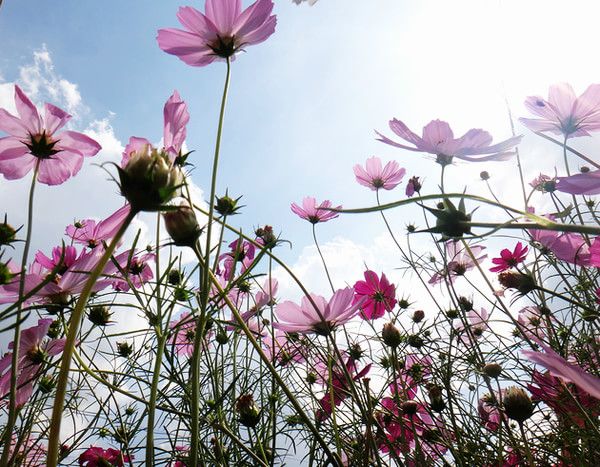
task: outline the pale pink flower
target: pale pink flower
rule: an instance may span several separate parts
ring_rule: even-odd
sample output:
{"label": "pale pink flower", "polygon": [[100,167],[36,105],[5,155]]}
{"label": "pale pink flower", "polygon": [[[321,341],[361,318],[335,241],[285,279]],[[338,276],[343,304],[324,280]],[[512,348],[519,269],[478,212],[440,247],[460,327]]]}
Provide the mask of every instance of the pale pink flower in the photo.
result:
{"label": "pale pink flower", "polygon": [[529,96],[525,102],[525,106],[541,119],[520,118],[520,121],[532,131],[541,132],[547,131],[567,137],[589,136],[590,131],[600,130],[600,84],[591,84],[581,96],[576,97],[573,88],[566,82],[550,86],[548,101],[539,96]]}
{"label": "pale pink flower", "polygon": [[515,154],[514,147],[521,141],[521,136],[513,137],[502,142],[492,145],[492,136],[482,129],[472,129],[459,138],[455,138],[449,124],[440,120],[433,120],[423,128],[422,138],[415,134],[401,121],[394,119],[389,122],[390,128],[395,134],[411,144],[412,146],[398,143],[377,132],[378,140],[395,147],[417,152],[423,152],[435,155],[439,164],[446,165],[451,163],[453,157],[472,162],[493,161],[506,160]]}
{"label": "pale pink flower", "polygon": [[564,177],[558,177],[556,183],[556,190],[558,191],[575,195],[595,195],[600,194],[600,170],[596,170],[585,173],[581,173]]}
{"label": "pale pink flower", "polygon": [[[31,396],[34,384],[44,364],[48,361],[48,357],[55,356],[62,352],[64,347],[64,339],[45,339],[49,328],[53,321],[52,319],[39,319],[37,325],[21,331],[17,368],[17,396],[16,400],[17,406],[23,405]],[[8,352],[0,360],[0,398],[4,397],[9,393],[11,384],[11,374],[12,352]],[[12,341],[8,347],[13,350]]]}
{"label": "pale pink flower", "polygon": [[574,384],[595,398],[600,400],[600,378],[590,374],[577,365],[571,364],[553,350],[545,345],[541,345],[545,353],[525,350],[522,352],[528,359],[543,366],[549,370],[551,374],[564,380]]}
{"label": "pale pink flower", "polygon": [[390,190],[394,188],[400,183],[406,172],[405,168],[400,168],[396,161],[389,161],[382,167],[381,159],[377,157],[372,157],[367,160],[364,169],[360,164],[356,164],[353,169],[356,179],[358,183],[369,188],[374,191],[381,189]]}
{"label": "pale pink flower", "polygon": [[[163,111],[164,120],[163,129],[163,148],[168,155],[171,162],[174,163],[181,154],[182,147],[186,137],[186,125],[188,124],[190,116],[187,108],[187,104],[182,100],[176,89],[166,102]],[[135,137],[131,137],[122,155],[121,167],[125,167],[133,153],[146,151],[148,147],[154,147],[147,138]]]}
{"label": "pale pink flower", "polygon": [[130,290],[130,283],[136,288],[140,287],[145,283],[149,281],[154,277],[153,270],[149,263],[155,261],[156,254],[148,252],[138,253],[133,253],[129,250],[118,255],[114,258],[121,268],[125,273],[124,277],[117,267],[112,263],[105,269],[105,274],[115,276],[110,280],[115,290],[125,292]]}
{"label": "pale pink flower", "polygon": [[[536,306],[528,306],[519,310],[518,313],[517,322],[521,325],[519,329],[527,338],[537,340],[546,338],[548,326],[547,318],[543,316],[542,311]],[[547,317],[552,321],[553,317]]]}
{"label": "pale pink flower", "polygon": [[302,203],[302,208],[295,203],[291,203],[291,210],[297,215],[303,219],[308,220],[310,223],[315,224],[321,222],[326,222],[339,216],[339,213],[329,210],[330,208],[337,209],[342,209],[341,205],[333,207],[330,200],[324,200],[318,207],[315,197],[304,197]]}
{"label": "pale pink flower", "polygon": [[437,284],[442,282],[446,278],[452,283],[456,278],[464,275],[469,270],[473,268],[487,258],[487,254],[482,254],[485,247],[480,245],[470,246],[470,250],[475,258],[476,262],[471,258],[468,252],[459,241],[450,240],[445,243],[446,257],[446,267],[433,275],[428,282],[430,284]]}
{"label": "pale pink flower", "polygon": [[173,346],[177,355],[183,355],[187,357],[191,357],[193,353],[195,336],[197,321],[189,312],[184,312],[178,320],[171,322],[169,326],[173,333],[169,340],[169,344]]}
{"label": "pale pink flower", "polygon": [[249,45],[254,45],[262,42],[275,32],[276,17],[271,14],[273,7],[273,0],[258,0],[242,11],[242,0],[206,0],[204,14],[192,7],[181,7],[177,13],[177,17],[186,30],[172,29],[159,29],[157,39],[159,47],[164,51],[178,57],[188,65],[197,66],[205,66],[216,60],[229,58],[233,59],[235,54]]}
{"label": "pale pink flower", "polygon": [[488,323],[489,317],[489,313],[483,308],[478,312],[472,309],[468,312],[466,317],[468,332],[464,325],[461,321],[455,328],[460,337],[461,342],[466,345],[474,343],[474,340],[478,340],[489,327]]}
{"label": "pale pink flower", "polygon": [[[47,452],[47,448],[39,443],[39,440],[35,440],[30,437],[26,438],[25,441],[20,440],[14,435],[11,440],[11,455],[9,459],[16,463],[19,467],[44,467],[46,464]],[[17,453],[15,455],[14,450],[18,443]]]}
{"label": "pale pink flower", "polygon": [[84,158],[96,155],[102,147],[96,141],[81,133],[70,131],[57,132],[70,120],[71,116],[56,106],[46,103],[44,109],[44,117],[40,116],[37,109],[19,87],[15,84],[15,101],[18,117],[12,115],[4,109],[0,109],[0,130],[11,135],[0,139],[0,173],[10,180],[22,178],[39,163],[38,182],[49,185],[59,185],[78,173],[82,166]]}
{"label": "pale pink flower", "polygon": [[290,301],[286,301],[279,304],[276,309],[277,322],[272,325],[276,328],[287,332],[314,333],[325,336],[330,334],[335,327],[346,323],[358,313],[363,299],[353,303],[354,291],[351,287],[336,291],[329,301],[320,295],[311,294],[310,299],[306,296],[302,298],[300,306]]}
{"label": "pale pink flower", "polygon": [[[591,266],[591,250],[586,240],[581,234],[568,232],[563,233],[549,230],[530,229],[528,231],[532,238],[553,253],[558,259],[581,266]],[[596,247],[600,247],[599,243]]]}
{"label": "pale pink flower", "polygon": [[114,236],[122,225],[125,219],[130,214],[130,205],[127,204],[116,211],[107,218],[98,222],[92,219],[86,219],[71,225],[67,226],[65,234],[73,240],[73,242],[85,245],[89,248],[93,249],[104,242],[108,243]]}
{"label": "pale pink flower", "polygon": [[230,251],[221,255],[218,260],[222,263],[222,270],[217,272],[227,281],[231,281],[234,277],[236,266],[238,262],[241,264],[241,272],[243,273],[253,262],[256,248],[255,248],[254,244],[244,240],[242,241],[236,240],[229,244]]}

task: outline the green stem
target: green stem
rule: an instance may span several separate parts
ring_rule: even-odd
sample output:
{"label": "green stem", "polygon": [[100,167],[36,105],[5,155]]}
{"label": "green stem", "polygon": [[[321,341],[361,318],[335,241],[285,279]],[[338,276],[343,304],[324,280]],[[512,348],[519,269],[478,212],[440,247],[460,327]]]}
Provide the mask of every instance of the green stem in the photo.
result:
{"label": "green stem", "polygon": [[48,445],[47,462],[47,467],[57,467],[58,463],[60,436],[60,429],[71,361],[75,347],[77,336],[85,307],[91,294],[93,287],[101,275],[107,263],[115,249],[137,212],[132,210],[124,221],[113,239],[89,277],[72,313],[61,361],[60,371],[58,379],[50,426],[50,432]]}
{"label": "green stem", "polygon": [[14,425],[16,421],[17,413],[16,398],[17,394],[18,374],[18,366],[20,346],[23,296],[25,285],[26,268],[31,240],[33,217],[33,205],[34,195],[39,165],[39,158],[35,166],[29,193],[27,229],[25,243],[21,263],[19,289],[19,301],[14,332],[12,361],[11,362],[9,406],[8,417],[7,422],[2,441],[4,445],[4,449],[0,461],[0,465],[4,467],[8,466],[12,433]]}
{"label": "green stem", "polygon": [[336,292],[332,282],[331,277],[329,273],[328,268],[323,255],[319,246],[316,235],[316,227],[315,229],[316,224],[312,223],[312,231],[313,237],[317,250],[322,262],[329,284],[331,288],[332,292]]}

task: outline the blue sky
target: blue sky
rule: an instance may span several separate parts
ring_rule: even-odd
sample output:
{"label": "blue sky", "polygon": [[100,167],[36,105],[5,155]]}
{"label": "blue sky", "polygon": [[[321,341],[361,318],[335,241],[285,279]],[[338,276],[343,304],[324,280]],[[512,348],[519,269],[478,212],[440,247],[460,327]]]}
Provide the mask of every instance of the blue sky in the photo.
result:
{"label": "blue sky", "polygon": [[[321,0],[313,7],[277,0],[275,10],[278,17],[277,31],[266,43],[251,47],[234,62],[231,92],[226,119],[218,192],[244,196],[245,212],[235,220],[247,231],[266,222],[294,243],[294,250],[280,253],[289,261],[314,260],[309,225],[294,217],[288,205],[308,194],[353,207],[373,204],[373,193],[353,182],[352,166],[375,154],[385,160],[396,159],[412,174],[424,176],[432,193],[437,185],[438,167],[423,156],[385,146],[374,139],[373,129],[387,131],[387,120],[397,116],[417,132],[435,117],[449,121],[458,135],[475,126],[489,130],[497,141],[510,136],[505,97],[516,116],[526,115],[521,101],[529,94],[546,95],[549,84],[569,80],[579,93],[600,76],[600,61],[593,59],[596,5],[582,0],[570,3],[568,11],[561,1],[477,1]],[[103,134],[112,144],[102,160],[118,160],[118,147],[134,134],[158,142],[162,133],[162,104],[175,88],[189,104],[191,115],[187,145],[193,150],[194,182],[207,191],[218,109],[225,68],[221,62],[204,68],[192,68],[157,48],[155,37],[158,27],[179,27],[175,15],[180,1],[149,2],[140,0],[91,2],[81,1],[7,0],[0,10],[0,29],[3,39],[0,72],[4,85],[0,106],[12,106],[11,83],[22,79],[24,70],[35,68],[34,52],[47,52],[55,82],[68,81],[80,96],[74,126],[81,130],[102,121]],[[76,218],[105,216],[119,201],[115,187],[104,181],[106,177],[96,166],[86,166],[78,178],[59,188],[41,188],[36,246],[46,248],[57,241],[67,222]],[[375,215],[339,219],[318,227],[322,243],[332,242],[329,251],[333,259],[343,254],[336,245],[349,241],[360,250],[370,251],[384,227]],[[456,189],[482,190],[478,175],[481,170],[490,171],[509,201],[519,202],[513,190],[504,190],[514,173],[514,163],[462,164],[449,168],[449,183]],[[528,135],[522,145],[526,171],[532,177],[542,170],[552,173],[560,152]],[[22,222],[25,183],[0,181],[0,197],[10,200],[13,223]],[[410,209],[392,213],[394,229],[402,230],[408,222],[419,219]],[[388,201],[403,198],[403,186],[381,197]],[[394,266],[394,261],[383,261],[380,268]],[[202,9],[202,2],[191,0],[187,3]],[[54,206],[62,213],[46,216]],[[49,96],[42,88],[39,101]],[[356,271],[363,266],[356,256]],[[65,105],[65,95],[55,103]]]}

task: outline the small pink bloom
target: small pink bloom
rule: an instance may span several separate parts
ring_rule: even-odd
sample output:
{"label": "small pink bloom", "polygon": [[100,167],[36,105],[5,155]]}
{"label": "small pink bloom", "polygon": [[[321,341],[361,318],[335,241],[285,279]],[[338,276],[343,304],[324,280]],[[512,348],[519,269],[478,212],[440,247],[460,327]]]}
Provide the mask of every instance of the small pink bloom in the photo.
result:
{"label": "small pink bloom", "polygon": [[[173,334],[169,339],[169,343],[174,349],[175,353],[187,357],[191,357],[193,353],[197,321],[189,312],[186,312],[181,315],[179,319],[170,323],[170,328]],[[208,344],[208,336],[212,335],[212,330],[206,333],[204,346]]]}
{"label": "small pink bloom", "polygon": [[[303,198],[302,207],[298,206],[295,202],[291,204],[291,210],[300,217],[314,224],[321,222],[326,222],[339,216],[339,213],[330,210],[328,209],[333,207],[331,201],[326,200],[317,206],[316,198],[310,197]],[[341,209],[342,205],[334,207],[334,209]]]}
{"label": "small pink bloom", "polygon": [[125,277],[114,264],[110,264],[105,271],[106,275],[117,276],[110,280],[115,290],[123,292],[130,290],[130,284],[137,288],[141,287],[145,283],[151,280],[154,276],[153,271],[149,263],[155,260],[155,254],[147,252],[141,253],[136,253],[129,250],[116,256],[115,259],[125,273]]}
{"label": "small pink bloom", "polygon": [[496,398],[488,394],[481,398],[478,403],[478,412],[482,422],[487,429],[491,431],[497,431],[500,427],[502,422],[506,417],[498,407],[498,395],[496,392]]}
{"label": "small pink bloom", "polygon": [[[16,402],[18,407],[23,405],[31,396],[35,382],[44,364],[48,361],[48,357],[57,355],[63,351],[64,345],[64,339],[57,339],[53,340],[45,339],[49,328],[52,323],[52,319],[39,319],[37,325],[21,331],[17,369],[17,382],[18,386]],[[10,390],[12,352],[7,352],[0,360],[0,398],[6,396]],[[12,341],[8,347],[13,350]]]}
{"label": "small pink bloom", "polygon": [[76,243],[85,245],[91,249],[95,248],[104,242],[108,243],[112,239],[119,229],[130,212],[130,206],[127,204],[119,209],[104,220],[97,222],[91,219],[86,219],[71,225],[67,226],[65,233],[70,238]]}
{"label": "small pink bloom", "polygon": [[544,193],[548,193],[556,191],[556,183],[557,177],[551,177],[547,175],[541,173],[528,184],[535,189]]}
{"label": "small pink bloom", "polygon": [[395,285],[391,284],[383,272],[380,279],[375,272],[368,270],[364,272],[365,281],[356,281],[354,288],[355,293],[354,302],[362,300],[361,315],[364,319],[374,319],[382,317],[387,312],[391,312],[397,302],[395,298]]}
{"label": "small pink bloom", "polygon": [[353,170],[358,183],[369,188],[374,191],[381,189],[390,190],[394,188],[400,183],[406,172],[405,168],[400,168],[398,163],[394,161],[389,161],[383,168],[380,157],[372,157],[366,160],[365,168],[358,164],[354,166]]}
{"label": "small pink bloom", "polygon": [[[547,318],[543,316],[541,310],[536,306],[529,306],[521,309],[518,313],[517,321],[521,325],[520,330],[528,338],[537,340],[546,338],[548,326],[547,323]],[[555,318],[548,317],[551,321]]]}
{"label": "small pink bloom", "polygon": [[222,268],[219,273],[227,282],[231,281],[234,277],[237,262],[241,264],[241,272],[244,272],[253,262],[256,248],[255,248],[254,244],[244,240],[244,241],[236,240],[229,244],[230,251],[221,255],[218,260],[223,263]]}
{"label": "small pink bloom", "polygon": [[124,462],[130,462],[131,458],[120,451],[112,448],[105,449],[92,446],[82,453],[78,459],[79,466],[84,467],[104,467],[108,465],[115,467],[124,467]]}
{"label": "small pink bloom", "polygon": [[422,186],[418,176],[414,176],[409,179],[409,180],[406,187],[405,193],[407,197],[412,197],[416,191],[417,194],[418,193],[420,192]]}
{"label": "small pink bloom", "polygon": [[576,97],[573,88],[566,82],[550,86],[548,101],[539,96],[529,96],[525,102],[525,106],[540,119],[520,118],[521,122],[531,130],[537,132],[547,131],[567,137],[589,136],[590,131],[600,130],[600,84],[591,84],[581,96]]}
{"label": "small pink bloom", "polygon": [[362,300],[357,302],[353,302],[354,292],[352,288],[337,290],[328,303],[323,296],[311,294],[312,303],[308,297],[303,297],[300,306],[290,301],[286,301],[279,304],[276,309],[277,322],[272,325],[276,328],[287,332],[310,333],[316,333],[324,336],[329,335],[336,326],[344,324],[354,317],[362,304]]}
{"label": "small pink bloom", "polygon": [[528,246],[523,247],[522,243],[518,242],[513,250],[503,249],[500,254],[500,257],[493,258],[491,262],[497,265],[489,270],[492,272],[502,272],[510,269],[516,266],[520,263],[524,261],[528,252]]}
{"label": "small pink bloom", "polygon": [[[174,163],[181,154],[181,150],[186,137],[186,125],[188,124],[190,116],[187,108],[187,104],[182,100],[176,89],[166,102],[163,111],[164,120],[163,131],[163,149],[169,156],[170,161]],[[122,154],[121,167],[125,168],[132,154],[138,152],[146,152],[148,147],[152,148],[153,146],[147,138],[135,137],[131,137]]]}
{"label": "small pink bloom", "polygon": [[433,120],[423,128],[422,137],[417,136],[401,121],[394,119],[389,122],[390,129],[398,136],[412,145],[410,146],[398,143],[377,132],[378,140],[395,147],[417,152],[423,152],[435,155],[439,164],[446,165],[451,163],[453,157],[472,162],[493,161],[505,160],[515,154],[513,148],[521,141],[521,136],[514,137],[492,146],[492,138],[487,132],[480,129],[472,129],[459,138],[455,138],[450,126],[446,122],[439,120]]}
{"label": "small pink bloom", "polygon": [[489,317],[489,313],[483,307],[480,312],[472,310],[467,313],[467,326],[469,330],[468,332],[462,322],[457,325],[455,329],[459,333],[461,342],[466,345],[470,344],[474,344],[473,340],[478,340],[489,327],[488,323]]}
{"label": "small pink bloom", "polygon": [[22,178],[39,163],[38,182],[49,185],[57,185],[76,175],[82,167],[84,158],[96,155],[102,147],[97,142],[81,133],[70,131],[57,132],[70,120],[71,116],[56,106],[46,103],[44,117],[40,116],[37,109],[19,87],[15,85],[15,102],[19,117],[13,116],[4,109],[0,109],[0,130],[10,135],[0,139],[0,173],[10,180]]}
{"label": "small pink bloom", "polygon": [[463,247],[461,242],[450,240],[445,243],[446,257],[446,267],[442,270],[435,273],[428,282],[430,284],[437,284],[443,282],[445,277],[452,283],[458,277],[462,276],[468,271],[487,258],[487,254],[482,254],[485,247],[480,245],[470,246],[471,251],[476,260],[475,263],[467,251]]}
{"label": "small pink bloom", "polygon": [[216,60],[229,58],[249,45],[253,45],[263,42],[275,31],[276,17],[271,14],[273,7],[273,0],[258,0],[243,11],[241,7],[241,0],[206,0],[204,14],[192,7],[181,7],[176,15],[185,30],[171,28],[158,30],[157,43],[163,51],[177,56],[188,65],[195,66],[205,66]]}

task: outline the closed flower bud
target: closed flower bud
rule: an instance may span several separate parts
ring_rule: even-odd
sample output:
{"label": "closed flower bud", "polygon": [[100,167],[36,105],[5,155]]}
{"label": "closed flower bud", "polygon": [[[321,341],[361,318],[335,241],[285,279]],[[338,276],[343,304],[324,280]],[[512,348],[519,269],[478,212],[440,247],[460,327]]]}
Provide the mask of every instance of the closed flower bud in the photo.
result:
{"label": "closed flower bud", "polygon": [[403,414],[409,415],[413,415],[417,413],[418,409],[418,403],[414,401],[410,400],[402,403],[401,403],[400,407]]}
{"label": "closed flower bud", "polygon": [[120,356],[126,358],[130,356],[133,352],[133,347],[127,342],[118,342],[117,345],[117,351]]}
{"label": "closed flower bud", "polygon": [[485,181],[490,179],[490,174],[486,171],[482,171],[480,174],[480,176],[481,180]]}
{"label": "closed flower bud", "polygon": [[583,173],[588,173],[590,172],[590,168],[587,166],[584,166],[580,167],[580,172]]}
{"label": "closed flower bud", "polygon": [[382,332],[382,339],[385,344],[390,347],[394,348],[398,346],[402,342],[401,335],[398,329],[394,325],[393,323],[389,322],[384,324]]}
{"label": "closed flower bud", "polygon": [[415,348],[419,348],[423,346],[424,344],[424,340],[419,335],[415,334],[409,336],[407,341],[410,346]]}
{"label": "closed flower bud", "polygon": [[181,283],[182,279],[182,275],[180,271],[176,269],[171,269],[168,274],[167,280],[169,284],[173,285],[177,285]]}
{"label": "closed flower bud", "polygon": [[15,275],[11,273],[10,268],[9,270],[8,264],[0,262],[0,286],[3,285],[7,284],[12,281],[12,280]]}
{"label": "closed flower bud", "polygon": [[277,243],[277,237],[274,235],[272,226],[266,225],[260,228],[256,229],[255,234],[257,238],[261,240],[263,244],[266,248],[273,248]]}
{"label": "closed flower bud", "polygon": [[466,312],[473,310],[473,302],[467,298],[461,295],[458,299],[458,303],[461,309]]}
{"label": "closed flower bud", "polygon": [[401,309],[406,309],[410,306],[410,302],[406,299],[403,298],[399,300],[398,304]]}
{"label": "closed flower bud", "polygon": [[239,420],[241,424],[247,427],[252,428],[256,426],[260,420],[260,411],[255,402],[252,394],[246,394],[241,396],[237,399],[236,406],[236,410],[239,415]]}
{"label": "closed flower bud", "polygon": [[483,369],[483,373],[487,376],[495,379],[499,377],[502,372],[502,367],[500,364],[496,363],[488,363],[484,365]]}
{"label": "closed flower bud", "polygon": [[4,223],[0,223],[0,246],[9,245],[16,241],[16,235],[17,231],[12,226],[8,224],[5,217]]}
{"label": "closed flower bud", "polygon": [[228,216],[237,214],[237,212],[242,206],[238,206],[238,202],[241,198],[241,196],[236,199],[229,197],[227,192],[223,197],[216,197],[216,203],[213,208],[222,216]]}
{"label": "closed flower bud", "polygon": [[167,154],[162,151],[158,151],[147,144],[145,147],[132,154],[125,168],[118,168],[119,173],[121,193],[130,203],[133,211],[159,211],[163,205],[175,197],[179,192],[184,180],[180,168],[171,164]]}
{"label": "closed flower bud", "polygon": [[44,394],[48,394],[52,392],[52,391],[56,385],[56,383],[52,377],[46,376],[44,376],[40,378],[39,383],[39,387],[40,391]]}
{"label": "closed flower bud", "polygon": [[498,274],[498,280],[502,286],[508,289],[517,289],[520,293],[524,295],[536,289],[536,284],[534,279],[531,275],[525,274],[515,271],[506,271]]}
{"label": "closed flower bud", "polygon": [[428,391],[428,395],[430,400],[430,405],[431,409],[437,412],[441,412],[446,406],[446,404],[443,398],[443,388],[435,384],[431,384],[427,386]]}
{"label": "closed flower bud", "polygon": [[112,316],[112,314],[107,306],[97,305],[98,306],[93,306],[90,310],[88,315],[88,319],[95,325],[100,326],[105,326],[111,322],[110,319]]}
{"label": "closed flower bud", "polygon": [[420,323],[424,318],[425,316],[425,312],[422,310],[416,310],[413,314],[412,320],[416,323]]}
{"label": "closed flower bud", "polygon": [[511,419],[521,423],[531,417],[534,409],[532,401],[529,395],[521,388],[515,386],[511,386],[505,390],[503,400],[504,410],[507,416]]}
{"label": "closed flower bud", "polygon": [[183,247],[187,246],[193,248],[200,235],[202,230],[198,223],[194,210],[189,205],[181,204],[177,209],[168,211],[163,214],[166,229],[175,245]]}

